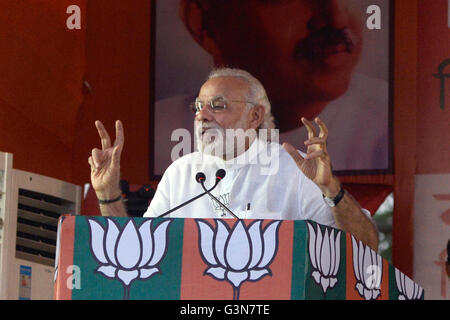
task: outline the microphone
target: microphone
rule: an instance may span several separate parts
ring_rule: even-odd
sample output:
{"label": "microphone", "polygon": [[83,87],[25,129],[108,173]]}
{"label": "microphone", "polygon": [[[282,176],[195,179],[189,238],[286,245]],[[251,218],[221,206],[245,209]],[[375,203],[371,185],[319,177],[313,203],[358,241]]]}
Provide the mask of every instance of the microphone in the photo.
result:
{"label": "microphone", "polygon": [[206,177],[204,173],[202,172],[198,172],[196,175],[195,179],[199,184],[201,180],[206,180]]}
{"label": "microphone", "polygon": [[216,182],[218,178],[219,181],[225,177],[226,173],[227,172],[223,169],[219,169],[216,173]]}
{"label": "microphone", "polygon": [[[213,190],[207,190],[205,186],[204,187],[204,182],[206,179],[207,178],[201,179],[200,176],[198,180],[196,179],[198,183],[200,183],[203,189],[222,207],[229,213],[234,217],[239,220],[240,218],[236,215],[220,201],[213,195],[209,192]],[[219,169],[216,173],[216,181],[215,186],[223,179],[226,173],[224,169]]]}
{"label": "microphone", "polygon": [[[216,179],[216,182],[213,187],[208,190],[204,189],[206,191],[193,198],[181,204],[174,208],[169,210],[162,214],[156,217],[159,218],[163,217],[180,208],[194,201],[208,193],[214,189],[220,181],[222,179]],[[201,182],[205,180],[206,178],[205,174],[202,172],[198,172],[196,175],[195,180],[200,183]]]}

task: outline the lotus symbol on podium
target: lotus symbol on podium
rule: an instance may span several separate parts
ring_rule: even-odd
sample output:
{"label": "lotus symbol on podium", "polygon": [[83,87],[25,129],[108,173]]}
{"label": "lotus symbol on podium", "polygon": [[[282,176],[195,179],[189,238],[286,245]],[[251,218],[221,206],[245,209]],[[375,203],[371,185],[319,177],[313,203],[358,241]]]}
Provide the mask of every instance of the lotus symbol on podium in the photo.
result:
{"label": "lotus symbol on podium", "polygon": [[419,285],[402,273],[397,269],[395,269],[395,274],[396,284],[400,294],[398,298],[400,300],[414,300],[421,299],[423,291],[423,289]]}
{"label": "lotus symbol on podium", "polygon": [[90,230],[90,239],[91,251],[97,261],[100,265],[95,271],[110,279],[117,279],[121,281],[124,287],[124,299],[129,299],[131,283],[137,279],[148,279],[155,274],[159,272],[159,265],[162,261],[167,251],[167,230],[171,220],[166,220],[162,222],[152,231],[152,225],[153,219],[149,219],[143,222],[139,228],[135,225],[135,221],[131,218],[122,229],[113,219],[106,218],[107,222],[106,228],[94,219],[88,219]]}
{"label": "lotus symbol on podium", "polygon": [[275,221],[268,224],[263,231],[262,226],[262,220],[258,220],[251,223],[248,227],[244,225],[243,220],[238,220],[234,225],[231,230],[227,224],[221,220],[216,220],[216,230],[207,222],[202,220],[195,220],[199,229],[199,243],[200,253],[203,260],[208,266],[203,275],[208,275],[219,281],[228,281],[233,288],[233,300],[239,299],[241,285],[246,281],[255,282],[272,273],[269,267],[275,258],[278,247],[278,231],[282,221]]}
{"label": "lotus symbol on podium", "polygon": [[363,244],[360,240],[357,240],[352,236],[353,265],[354,273],[357,281],[356,288],[360,296],[368,300],[374,300],[378,298],[381,293],[380,288],[382,273],[382,257],[369,247]]}
{"label": "lotus symbol on podium", "polygon": [[309,233],[309,250],[310,260],[313,267],[312,277],[317,284],[321,285],[324,295],[329,288],[333,288],[337,282],[337,274],[339,270],[340,260],[340,247],[341,231],[337,232],[336,236],[334,235],[335,231],[334,229],[329,233],[329,228],[325,228],[325,232],[323,235],[318,224],[315,232],[313,225],[307,222]]}

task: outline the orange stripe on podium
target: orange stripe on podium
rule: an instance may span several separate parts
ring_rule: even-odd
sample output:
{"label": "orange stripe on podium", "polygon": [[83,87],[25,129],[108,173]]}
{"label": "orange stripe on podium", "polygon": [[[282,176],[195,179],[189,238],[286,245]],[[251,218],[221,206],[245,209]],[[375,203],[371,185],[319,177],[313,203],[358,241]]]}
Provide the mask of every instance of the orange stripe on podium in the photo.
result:
{"label": "orange stripe on podium", "polygon": [[[346,278],[347,283],[346,288],[346,300],[364,300],[364,298],[360,296],[356,288],[357,280],[355,275],[353,264],[353,250],[352,243],[351,234],[347,233],[346,236],[346,244],[347,248],[346,253]],[[382,264],[382,276],[380,285],[381,293],[376,300],[389,300],[389,262],[383,259]]]}
{"label": "orange stripe on podium", "polygon": [[75,226],[75,216],[64,216],[59,219],[63,219],[63,220],[60,226],[61,230],[60,231],[61,236],[60,241],[59,259],[58,266],[58,271],[57,278],[55,283],[54,292],[54,298],[58,300],[72,300],[72,290],[68,288],[67,283],[69,277],[73,275],[66,272],[66,271],[69,266],[73,265],[74,242]]}
{"label": "orange stripe on podium", "polygon": [[[199,231],[194,219],[186,219],[185,222],[182,269],[181,284],[181,293],[180,298],[183,300],[191,299],[198,300],[229,300],[233,299],[233,289],[230,283],[226,280],[222,281],[214,279],[211,275],[203,275],[208,266],[201,258],[198,237]],[[246,281],[240,286],[240,300],[257,299],[265,300],[279,299],[290,300],[291,290],[291,275],[292,255],[293,223],[284,220],[281,224],[278,234],[279,243],[277,252],[274,261],[269,266],[272,276],[266,275],[256,282]],[[231,229],[236,220],[224,219]],[[215,229],[217,224],[211,219],[206,219],[207,222]],[[262,223],[263,228],[272,221],[267,220]],[[245,220],[246,228],[253,220]]]}

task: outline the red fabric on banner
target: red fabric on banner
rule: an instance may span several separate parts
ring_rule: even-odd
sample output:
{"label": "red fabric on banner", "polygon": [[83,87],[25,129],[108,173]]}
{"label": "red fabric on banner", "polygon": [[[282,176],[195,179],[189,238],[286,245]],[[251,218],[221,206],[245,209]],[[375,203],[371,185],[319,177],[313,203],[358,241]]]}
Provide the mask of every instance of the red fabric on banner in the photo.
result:
{"label": "red fabric on banner", "polygon": [[90,173],[87,160],[92,149],[101,146],[99,136],[93,123],[97,120],[101,120],[114,142],[115,136],[114,120],[121,120],[124,128],[125,143],[121,157],[121,168],[122,178],[127,180],[131,184],[140,184],[149,183],[149,129],[150,87],[151,72],[150,65],[151,58],[150,41],[151,0],[133,0],[132,2],[120,0],[96,0],[87,2],[87,16],[88,32],[86,36],[86,71],[85,80],[90,84],[92,91],[86,95],[77,118],[77,127],[80,129],[75,132],[72,154],[73,168],[72,174],[74,183],[81,184],[90,182]]}
{"label": "red fabric on banner", "polygon": [[408,276],[412,278],[413,268],[413,225],[412,220],[414,196],[414,177],[416,166],[416,119],[417,97],[417,75],[416,71],[417,63],[417,19],[418,13],[417,0],[396,0],[395,5],[395,41],[394,100],[394,203],[393,228],[392,259],[394,265]]}
{"label": "red fabric on banner", "polygon": [[418,1],[418,9],[421,14],[418,17],[417,102],[416,144],[417,154],[417,161],[415,174],[414,229],[414,279],[421,283],[427,293],[427,299],[447,299],[450,294],[450,288],[445,269],[446,246],[450,235],[449,220],[450,208],[450,78],[450,1],[446,0]]}
{"label": "red fabric on banner", "polygon": [[[417,72],[419,76],[417,85],[418,99],[417,110],[421,120],[417,122],[417,148],[420,152],[417,157],[417,167],[416,174],[437,174],[450,173],[450,80],[449,76],[450,72],[450,29],[446,12],[447,6],[450,5],[447,0],[435,0],[428,3],[420,2],[419,7],[423,9],[418,21],[418,66]],[[442,92],[443,98],[441,102],[441,81],[443,85]]]}
{"label": "red fabric on banner", "polygon": [[91,216],[99,216],[101,215],[97,197],[93,188],[91,187],[90,187],[84,199],[84,204],[83,209],[81,213],[82,215]]}
{"label": "red fabric on banner", "polygon": [[344,183],[343,185],[346,190],[358,201],[362,208],[364,208],[370,211],[372,216],[374,215],[376,211],[386,198],[393,190],[393,186],[388,185],[366,184],[352,184]]}
{"label": "red fabric on banner", "polygon": [[340,176],[338,177],[342,184],[349,192],[360,204],[364,208],[370,211],[373,216],[379,207],[390,193],[393,192],[393,175],[367,175],[365,176]]}
{"label": "red fabric on banner", "polygon": [[[90,172],[87,160],[92,149],[101,143],[93,122],[98,119],[102,120],[114,139],[114,120],[119,119],[123,120],[126,141],[122,158],[122,174],[133,183],[148,183],[148,152],[150,71],[150,0],[135,0],[131,6],[129,2],[117,0],[63,0],[53,1],[23,0],[0,2],[0,87],[0,151],[14,153],[14,167],[20,169],[56,178],[81,185],[90,181]],[[72,15],[66,11],[70,5],[78,5],[81,13],[81,29],[68,30],[66,20]],[[91,91],[86,90],[83,96],[83,83],[85,79],[89,83]]]}
{"label": "red fabric on banner", "polygon": [[[83,25],[86,0],[69,0],[47,1],[24,0],[20,1],[0,1],[0,107],[1,111],[0,122],[0,150],[14,154],[14,167],[20,169],[58,178],[67,181],[71,181],[71,150],[74,133],[77,129],[76,119],[82,99],[82,79],[85,69],[85,38],[86,30]],[[81,11],[81,30],[69,30],[65,22],[68,18],[67,9],[71,5],[77,5]]]}

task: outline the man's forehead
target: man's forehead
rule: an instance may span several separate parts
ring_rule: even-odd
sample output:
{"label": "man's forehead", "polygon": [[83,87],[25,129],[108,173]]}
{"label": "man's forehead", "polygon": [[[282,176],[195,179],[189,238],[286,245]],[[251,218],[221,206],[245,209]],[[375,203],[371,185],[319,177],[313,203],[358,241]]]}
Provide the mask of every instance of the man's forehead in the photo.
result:
{"label": "man's forehead", "polygon": [[198,98],[203,99],[213,99],[217,98],[240,99],[246,96],[249,88],[247,82],[243,79],[235,77],[217,77],[208,80],[204,83],[200,90]]}

